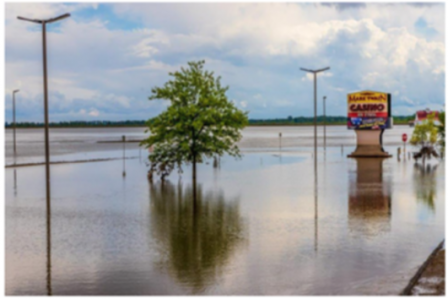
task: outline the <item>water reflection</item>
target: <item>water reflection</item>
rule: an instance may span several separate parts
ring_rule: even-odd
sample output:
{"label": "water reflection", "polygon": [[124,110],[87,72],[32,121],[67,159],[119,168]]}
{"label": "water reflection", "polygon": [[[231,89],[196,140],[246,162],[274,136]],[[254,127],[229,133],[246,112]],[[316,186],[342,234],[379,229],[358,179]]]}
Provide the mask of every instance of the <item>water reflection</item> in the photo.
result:
{"label": "water reflection", "polygon": [[371,237],[390,231],[391,205],[391,181],[383,179],[383,158],[356,158],[357,167],[355,173],[349,178],[349,227],[351,232],[359,233],[363,236]]}
{"label": "water reflection", "polygon": [[47,236],[47,260],[46,271],[47,285],[46,287],[47,291],[47,295],[52,295],[52,287],[51,280],[52,282],[51,269],[52,265],[51,264],[51,214],[50,210],[47,210],[47,219],[46,223],[47,233],[46,238]]}
{"label": "water reflection", "polygon": [[416,196],[417,201],[424,204],[426,206],[433,212],[435,211],[435,203],[437,186],[436,185],[436,170],[438,165],[432,165],[428,164],[424,166],[415,162],[413,176],[414,184],[413,184]]}
{"label": "water reflection", "polygon": [[15,167],[14,169],[14,194],[16,197],[17,193],[17,173]]}
{"label": "water reflection", "polygon": [[214,283],[222,275],[224,268],[240,245],[244,244],[246,230],[243,219],[240,214],[238,198],[230,201],[225,199],[223,191],[204,193],[200,185],[195,188],[190,184],[184,188],[180,181],[176,186],[168,181],[150,184],[151,206],[150,210],[152,235],[156,238],[161,246],[160,251],[164,257],[159,264],[166,269],[180,282],[190,288],[194,294],[204,292],[206,287]]}
{"label": "water reflection", "polygon": [[[52,265],[51,264],[51,200],[50,193],[51,192],[47,191],[47,196],[46,201],[47,207],[46,212],[46,236],[47,256],[46,275],[47,281],[47,285],[46,287],[47,291],[47,295],[52,295],[52,286],[51,281],[52,283],[51,269]],[[47,188],[49,188],[51,183],[47,181]]]}
{"label": "water reflection", "polygon": [[317,254],[318,246],[318,207],[317,182],[315,182],[314,195],[314,213],[315,211],[314,220],[314,249]]}
{"label": "water reflection", "polygon": [[[14,167],[14,195],[17,196],[17,174],[16,167]],[[14,155],[14,166],[16,163],[16,155]]]}

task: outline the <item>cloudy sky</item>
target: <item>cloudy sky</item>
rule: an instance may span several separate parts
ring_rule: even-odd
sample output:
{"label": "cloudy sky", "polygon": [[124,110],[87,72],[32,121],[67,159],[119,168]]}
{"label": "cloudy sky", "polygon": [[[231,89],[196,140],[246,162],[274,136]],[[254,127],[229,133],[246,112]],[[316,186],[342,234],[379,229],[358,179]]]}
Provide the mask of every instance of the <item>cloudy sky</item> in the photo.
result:
{"label": "cloudy sky", "polygon": [[327,115],[346,115],[346,94],[353,91],[368,89],[392,93],[392,114],[407,115],[426,107],[437,109],[444,107],[445,57],[444,4],[390,4],[248,3],[198,3],[153,3],[116,4],[8,3],[5,7],[5,121],[11,121],[12,89],[21,89],[16,96],[17,121],[43,121],[42,68],[41,27],[37,24],[16,20],[17,15],[32,18],[47,18],[70,12],[72,17],[47,26],[49,82],[50,121],[75,120],[141,120],[155,116],[167,107],[166,101],[149,101],[151,87],[162,85],[169,77],[168,72],[177,70],[189,61],[205,59],[206,67],[222,77],[222,82],[230,87],[227,96],[254,119],[294,116],[311,116],[313,112],[313,78],[298,68],[319,68],[330,66],[330,70],[318,76],[319,115],[322,113],[322,97],[327,95]]}

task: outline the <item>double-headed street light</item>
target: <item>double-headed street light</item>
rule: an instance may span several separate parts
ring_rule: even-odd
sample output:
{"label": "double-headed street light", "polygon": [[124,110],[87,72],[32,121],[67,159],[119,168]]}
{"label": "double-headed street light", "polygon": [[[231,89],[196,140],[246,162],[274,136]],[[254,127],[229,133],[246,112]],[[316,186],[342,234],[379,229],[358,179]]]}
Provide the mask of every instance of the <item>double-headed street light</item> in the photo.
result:
{"label": "double-headed street light", "polygon": [[46,172],[46,184],[47,202],[50,197],[50,181],[49,158],[49,133],[48,110],[48,93],[47,74],[46,39],[46,24],[55,22],[71,16],[67,13],[57,17],[45,20],[31,19],[18,16],[17,19],[35,23],[42,24],[42,31],[43,53],[43,65],[44,97],[44,101],[45,135],[45,150]]}
{"label": "double-headed street light", "polygon": [[17,89],[18,90],[14,90],[12,94],[13,96],[13,147],[14,159],[16,155],[16,130],[15,109],[15,94],[20,91]]}
{"label": "double-headed street light", "polygon": [[52,295],[51,278],[51,214],[50,191],[50,180],[49,157],[49,132],[48,109],[48,95],[47,72],[46,37],[46,24],[55,22],[71,16],[67,13],[57,17],[45,20],[31,19],[18,16],[18,19],[35,23],[42,24],[42,32],[43,54],[43,70],[44,92],[44,107],[45,129],[45,151],[46,173],[46,197],[47,219],[47,287],[48,295]]}
{"label": "double-headed street light", "polygon": [[317,251],[317,247],[318,241],[317,242],[318,232],[318,216],[317,193],[317,138],[317,73],[325,71],[330,69],[330,66],[325,68],[316,70],[311,70],[303,68],[300,68],[300,70],[307,72],[313,73],[314,77],[314,189],[315,211],[315,251]]}
{"label": "double-headed street light", "polygon": [[317,73],[325,71],[330,69],[330,67],[326,67],[326,68],[315,70],[311,70],[303,68],[300,68],[300,70],[307,72],[313,73],[314,77],[314,159],[315,175],[317,178]]}

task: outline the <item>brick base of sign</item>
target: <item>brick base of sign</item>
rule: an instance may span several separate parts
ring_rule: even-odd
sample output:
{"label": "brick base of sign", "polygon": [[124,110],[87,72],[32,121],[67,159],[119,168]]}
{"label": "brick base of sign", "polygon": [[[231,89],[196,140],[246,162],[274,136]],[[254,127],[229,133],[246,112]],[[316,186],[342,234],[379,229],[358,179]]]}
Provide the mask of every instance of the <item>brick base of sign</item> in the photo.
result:
{"label": "brick base of sign", "polygon": [[393,156],[384,151],[383,150],[381,146],[363,145],[358,145],[355,151],[346,157],[354,158],[359,157],[377,157],[386,158],[391,157]]}
{"label": "brick base of sign", "polygon": [[357,146],[354,152],[347,156],[351,158],[362,157],[379,157],[384,158],[393,157],[389,153],[385,152],[382,147],[382,136],[383,130],[356,130],[357,140]]}

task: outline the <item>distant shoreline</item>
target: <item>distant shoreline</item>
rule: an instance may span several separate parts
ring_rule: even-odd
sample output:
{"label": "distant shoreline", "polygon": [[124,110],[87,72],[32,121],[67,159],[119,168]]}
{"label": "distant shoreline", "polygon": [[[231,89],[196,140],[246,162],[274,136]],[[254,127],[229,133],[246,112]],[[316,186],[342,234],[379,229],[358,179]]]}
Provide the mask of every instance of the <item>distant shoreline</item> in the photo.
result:
{"label": "distant shoreline", "polygon": [[[87,126],[51,126],[48,128],[54,128],[61,129],[59,128],[69,129],[73,128],[74,129],[87,128],[85,129],[98,128],[105,128],[103,129],[112,128],[147,128],[147,126],[93,126],[95,125],[90,126],[86,125]],[[307,127],[314,126],[314,124],[309,124],[250,124],[246,127]],[[43,129],[43,126],[32,126],[26,127],[20,126],[15,129]],[[409,126],[409,123],[394,123],[394,126]],[[346,124],[326,124],[326,126],[346,126]],[[318,123],[317,126],[321,127],[325,126],[321,123]],[[5,130],[13,129],[13,127],[5,127]]]}

